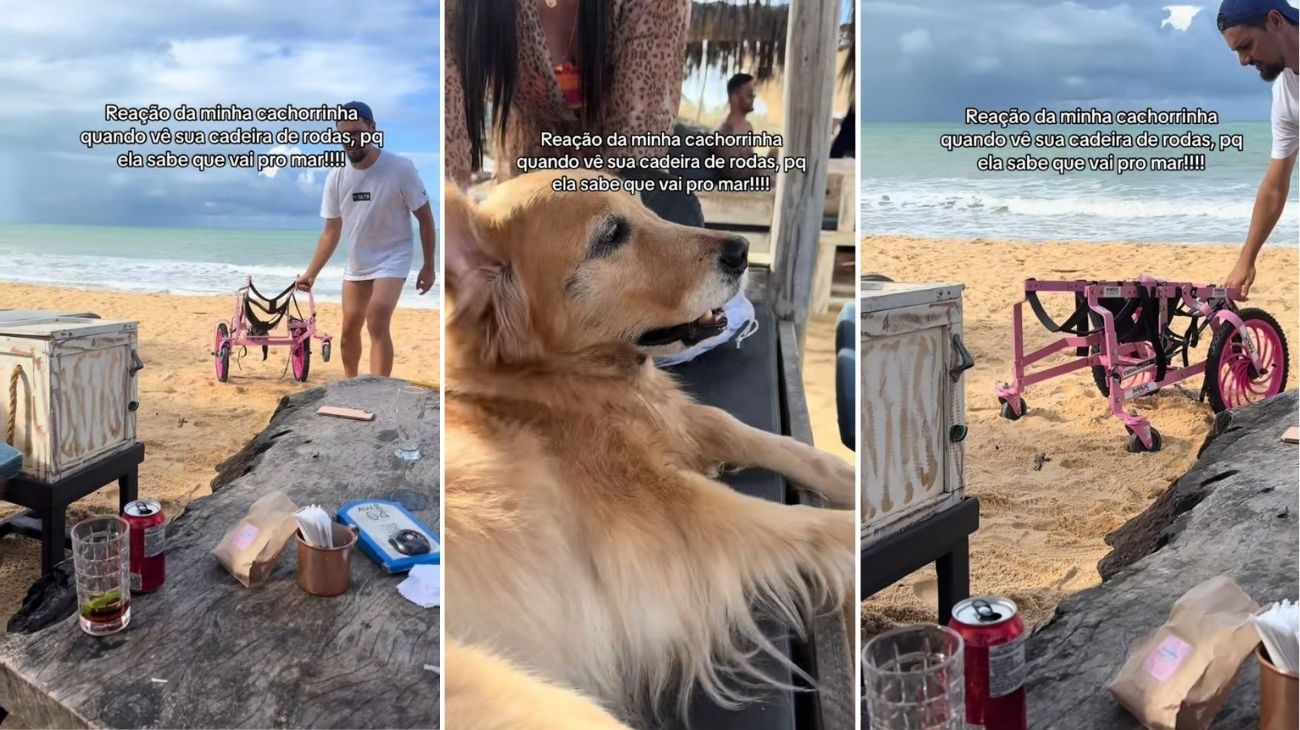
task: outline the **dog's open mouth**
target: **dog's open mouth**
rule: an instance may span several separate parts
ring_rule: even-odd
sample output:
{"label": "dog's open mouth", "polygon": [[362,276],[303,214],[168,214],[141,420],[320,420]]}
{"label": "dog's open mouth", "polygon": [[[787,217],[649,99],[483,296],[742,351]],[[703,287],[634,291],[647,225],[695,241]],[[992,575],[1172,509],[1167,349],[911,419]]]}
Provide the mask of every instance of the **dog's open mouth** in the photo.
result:
{"label": "dog's open mouth", "polygon": [[726,330],[727,321],[722,308],[717,308],[690,322],[668,327],[653,329],[643,334],[637,341],[637,345],[645,347],[662,346],[678,342],[691,346],[722,333]]}

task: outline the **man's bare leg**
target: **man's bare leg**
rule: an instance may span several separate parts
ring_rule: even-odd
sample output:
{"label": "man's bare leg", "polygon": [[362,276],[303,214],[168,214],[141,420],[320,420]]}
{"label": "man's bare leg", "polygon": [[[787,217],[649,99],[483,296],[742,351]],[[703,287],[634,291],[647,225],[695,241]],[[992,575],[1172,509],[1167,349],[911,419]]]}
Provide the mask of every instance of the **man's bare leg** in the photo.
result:
{"label": "man's bare leg", "polygon": [[352,378],[357,376],[362,349],[362,341],[361,332],[366,320],[366,313],[372,297],[373,281],[352,281],[344,280],[342,291],[342,330],[340,345],[345,377]]}
{"label": "man's bare leg", "polygon": [[371,375],[390,376],[393,368],[394,350],[390,329],[392,316],[405,283],[405,279],[393,278],[380,278],[370,282],[373,286],[365,316],[366,326],[370,339],[370,371]]}

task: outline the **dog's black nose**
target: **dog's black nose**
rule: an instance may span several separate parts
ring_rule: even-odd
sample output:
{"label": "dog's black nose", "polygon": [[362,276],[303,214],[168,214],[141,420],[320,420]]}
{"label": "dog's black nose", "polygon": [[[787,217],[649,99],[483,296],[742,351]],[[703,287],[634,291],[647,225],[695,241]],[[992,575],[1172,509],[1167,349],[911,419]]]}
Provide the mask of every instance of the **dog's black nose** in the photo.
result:
{"label": "dog's black nose", "polygon": [[739,275],[747,269],[747,257],[749,245],[746,238],[738,236],[731,236],[723,242],[721,252],[719,256],[719,264],[725,272]]}

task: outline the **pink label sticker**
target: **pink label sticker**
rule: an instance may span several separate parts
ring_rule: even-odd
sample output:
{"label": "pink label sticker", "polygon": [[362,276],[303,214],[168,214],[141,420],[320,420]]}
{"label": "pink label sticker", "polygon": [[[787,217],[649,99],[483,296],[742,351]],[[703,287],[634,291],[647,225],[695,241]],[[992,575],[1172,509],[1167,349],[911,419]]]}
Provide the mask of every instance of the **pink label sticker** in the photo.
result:
{"label": "pink label sticker", "polygon": [[245,523],[238,531],[233,540],[234,545],[241,550],[248,548],[258,536],[260,531],[256,526],[250,523]]}
{"label": "pink label sticker", "polygon": [[1191,651],[1191,646],[1176,636],[1169,635],[1149,654],[1145,662],[1145,669],[1159,681],[1165,682],[1174,674]]}

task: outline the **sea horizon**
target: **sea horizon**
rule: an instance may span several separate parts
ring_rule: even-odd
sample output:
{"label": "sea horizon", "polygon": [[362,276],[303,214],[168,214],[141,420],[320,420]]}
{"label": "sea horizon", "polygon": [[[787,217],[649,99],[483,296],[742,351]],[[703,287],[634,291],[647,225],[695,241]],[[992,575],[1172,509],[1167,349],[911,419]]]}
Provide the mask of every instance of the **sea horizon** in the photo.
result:
{"label": "sea horizon", "polygon": [[[0,223],[0,282],[128,292],[169,294],[180,296],[212,296],[233,295],[251,274],[258,289],[268,294],[284,290],[310,261],[320,234],[320,228],[193,228],[42,223]],[[327,266],[318,277],[314,291],[318,301],[341,303],[343,272],[349,243],[344,238]],[[429,293],[419,297],[413,289],[420,258],[417,235],[412,272],[398,307],[423,309],[441,309],[441,280]]]}
{"label": "sea horizon", "polygon": [[[941,133],[984,133],[993,129],[1009,136],[1025,129],[1066,133],[1116,130],[1137,135],[1142,128],[1105,126],[1081,127],[1019,127],[1003,129],[934,123],[917,124],[865,123],[860,132],[862,156],[859,196],[863,235],[909,235],[939,238],[976,238],[1033,242],[1076,241],[1193,244],[1241,244],[1245,239],[1257,189],[1270,159],[1271,129],[1267,123],[1239,122],[1213,126],[1158,128],[1159,132],[1242,133],[1245,151],[1209,152],[1202,172],[1091,173],[1011,173],[979,172],[976,161],[990,153],[1000,156],[1094,156],[1110,154],[1169,157],[1203,150],[1177,149],[1106,149],[1055,151],[1013,149],[948,151],[939,145]],[[1292,185],[1288,206],[1268,242],[1277,245],[1300,246],[1300,208],[1297,204],[1298,185]]]}

